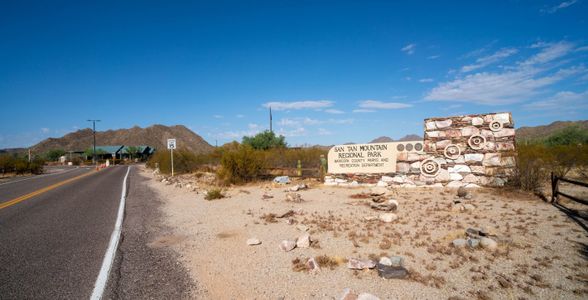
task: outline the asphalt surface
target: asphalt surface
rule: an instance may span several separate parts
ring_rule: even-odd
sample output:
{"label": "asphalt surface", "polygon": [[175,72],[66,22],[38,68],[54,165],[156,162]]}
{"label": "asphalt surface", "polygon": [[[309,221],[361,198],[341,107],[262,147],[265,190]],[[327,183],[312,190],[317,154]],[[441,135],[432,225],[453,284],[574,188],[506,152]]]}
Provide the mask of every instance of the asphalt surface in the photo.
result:
{"label": "asphalt surface", "polygon": [[179,263],[177,254],[167,247],[165,241],[174,237],[169,227],[165,226],[164,217],[160,209],[162,202],[147,185],[148,179],[140,175],[136,168],[129,176],[129,191],[126,201],[126,211],[121,239],[108,285],[105,294],[105,299],[185,299],[192,298],[190,293],[196,288],[183,266]]}
{"label": "asphalt surface", "polygon": [[[18,180],[0,185],[0,205],[12,199],[46,187],[84,174],[88,175],[0,210],[0,299],[88,299],[94,287],[115,222],[119,203],[126,166],[115,166],[97,172],[90,169],[79,169],[65,170],[45,176],[39,176],[22,181]],[[104,297],[110,299],[169,299],[188,298],[192,285],[187,273],[178,262],[174,252],[164,247],[149,247],[151,241],[167,234],[168,229],[162,226],[161,214],[159,210],[161,203],[149,189],[135,168],[131,168],[127,184],[127,200],[121,238]]]}

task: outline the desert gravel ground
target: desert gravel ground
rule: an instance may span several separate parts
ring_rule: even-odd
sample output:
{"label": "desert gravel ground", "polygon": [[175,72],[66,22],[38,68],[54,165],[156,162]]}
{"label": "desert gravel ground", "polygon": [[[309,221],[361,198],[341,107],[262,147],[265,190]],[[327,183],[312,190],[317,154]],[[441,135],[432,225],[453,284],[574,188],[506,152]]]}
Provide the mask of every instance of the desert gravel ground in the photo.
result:
{"label": "desert gravel ground", "polygon": [[[209,201],[204,200],[204,190],[208,187],[192,175],[183,176],[183,186],[161,183],[161,177],[153,175],[150,170],[142,169],[142,175],[152,178],[149,185],[163,201],[164,220],[174,233],[168,246],[179,253],[180,259],[198,286],[197,299],[339,299],[345,288],[373,294],[382,299],[586,299],[588,295],[588,236],[579,226],[557,209],[533,196],[499,189],[477,189],[471,191],[472,199],[464,201],[475,206],[474,211],[455,211],[451,209],[456,190],[419,188],[390,190],[388,195],[399,202],[396,221],[388,223],[368,219],[382,213],[369,207],[370,199],[350,197],[361,193],[369,192],[369,188],[337,188],[309,182],[309,189],[297,192],[304,202],[286,202],[286,190],[293,185],[278,186],[268,183],[228,188],[227,198]],[[346,258],[377,259],[383,255],[401,255],[410,274],[408,279],[381,279],[375,270],[356,271],[348,269],[344,262]],[[485,228],[499,244],[496,251],[481,249],[457,249],[450,245],[452,240],[463,235],[465,228]],[[292,260],[325,255],[342,264],[321,268],[320,272],[294,271]],[[297,225],[306,225],[315,244],[309,248],[296,248],[288,253],[278,248],[282,240],[295,239],[302,234]],[[250,246],[245,242],[250,238],[261,239],[262,245]],[[272,214],[278,216],[292,210],[294,215],[276,219]]]}

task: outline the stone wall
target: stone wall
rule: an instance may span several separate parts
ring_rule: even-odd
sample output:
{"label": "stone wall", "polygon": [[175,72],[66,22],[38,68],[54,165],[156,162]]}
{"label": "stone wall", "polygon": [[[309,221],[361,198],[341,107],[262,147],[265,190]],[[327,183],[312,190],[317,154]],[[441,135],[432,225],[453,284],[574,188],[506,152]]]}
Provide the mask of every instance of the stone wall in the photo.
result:
{"label": "stone wall", "polygon": [[495,113],[491,114],[469,115],[440,118],[425,119],[424,141],[411,142],[416,143],[422,142],[424,146],[422,151],[398,151],[396,159],[396,172],[383,174],[328,174],[325,178],[325,184],[330,185],[352,186],[359,185],[376,185],[381,186],[396,185],[405,187],[426,186],[440,187],[444,186],[453,187],[503,186],[514,171],[516,165],[515,136],[514,123],[510,113]]}

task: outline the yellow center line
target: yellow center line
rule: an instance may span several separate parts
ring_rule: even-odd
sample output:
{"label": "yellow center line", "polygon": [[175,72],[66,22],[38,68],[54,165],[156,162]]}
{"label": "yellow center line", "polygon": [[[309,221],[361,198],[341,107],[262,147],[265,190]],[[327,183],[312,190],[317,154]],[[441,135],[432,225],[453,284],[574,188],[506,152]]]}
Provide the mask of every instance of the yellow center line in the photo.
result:
{"label": "yellow center line", "polygon": [[14,199],[10,200],[6,202],[0,203],[0,210],[31,198],[46,192],[54,189],[58,187],[74,181],[95,173],[96,172],[91,172],[74,177],[40,189]]}

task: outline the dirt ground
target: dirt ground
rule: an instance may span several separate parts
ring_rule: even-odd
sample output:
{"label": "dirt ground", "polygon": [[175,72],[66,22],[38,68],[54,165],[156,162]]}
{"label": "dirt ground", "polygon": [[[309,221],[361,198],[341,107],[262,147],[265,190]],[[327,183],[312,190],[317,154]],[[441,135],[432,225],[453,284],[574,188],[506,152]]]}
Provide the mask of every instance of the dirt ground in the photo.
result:
{"label": "dirt ground", "polygon": [[[174,235],[160,238],[158,246],[171,248],[178,252],[196,284],[195,298],[210,299],[339,299],[345,288],[372,294],[382,299],[587,299],[588,292],[588,237],[585,231],[557,209],[533,196],[496,189],[470,189],[472,199],[463,201],[476,207],[471,211],[455,211],[451,209],[456,190],[418,188],[389,190],[389,197],[398,201],[397,220],[391,223],[370,219],[383,213],[370,208],[371,198],[353,198],[349,196],[371,191],[369,188],[348,188],[326,187],[317,183],[299,192],[303,202],[286,202],[287,189],[293,185],[277,186],[269,183],[230,188],[226,192],[227,198],[209,201],[204,199],[204,186],[195,187],[196,181],[188,187],[162,183],[149,170],[143,169],[142,175],[153,179],[149,184],[165,202],[164,211],[169,226],[175,229]],[[377,259],[382,256],[402,256],[410,275],[405,279],[382,279],[375,269],[358,271],[347,269],[346,258]],[[499,244],[497,250],[456,248],[451,245],[453,239],[464,236],[465,228],[485,228]],[[331,258],[332,266],[323,266],[319,272],[295,271],[292,260],[323,256]],[[294,240],[303,234],[299,225],[307,226],[313,243],[311,248],[299,248],[286,252],[278,248],[282,240]],[[245,242],[251,238],[260,239],[261,245],[250,246]],[[291,210],[293,214],[283,218],[275,218]]]}

